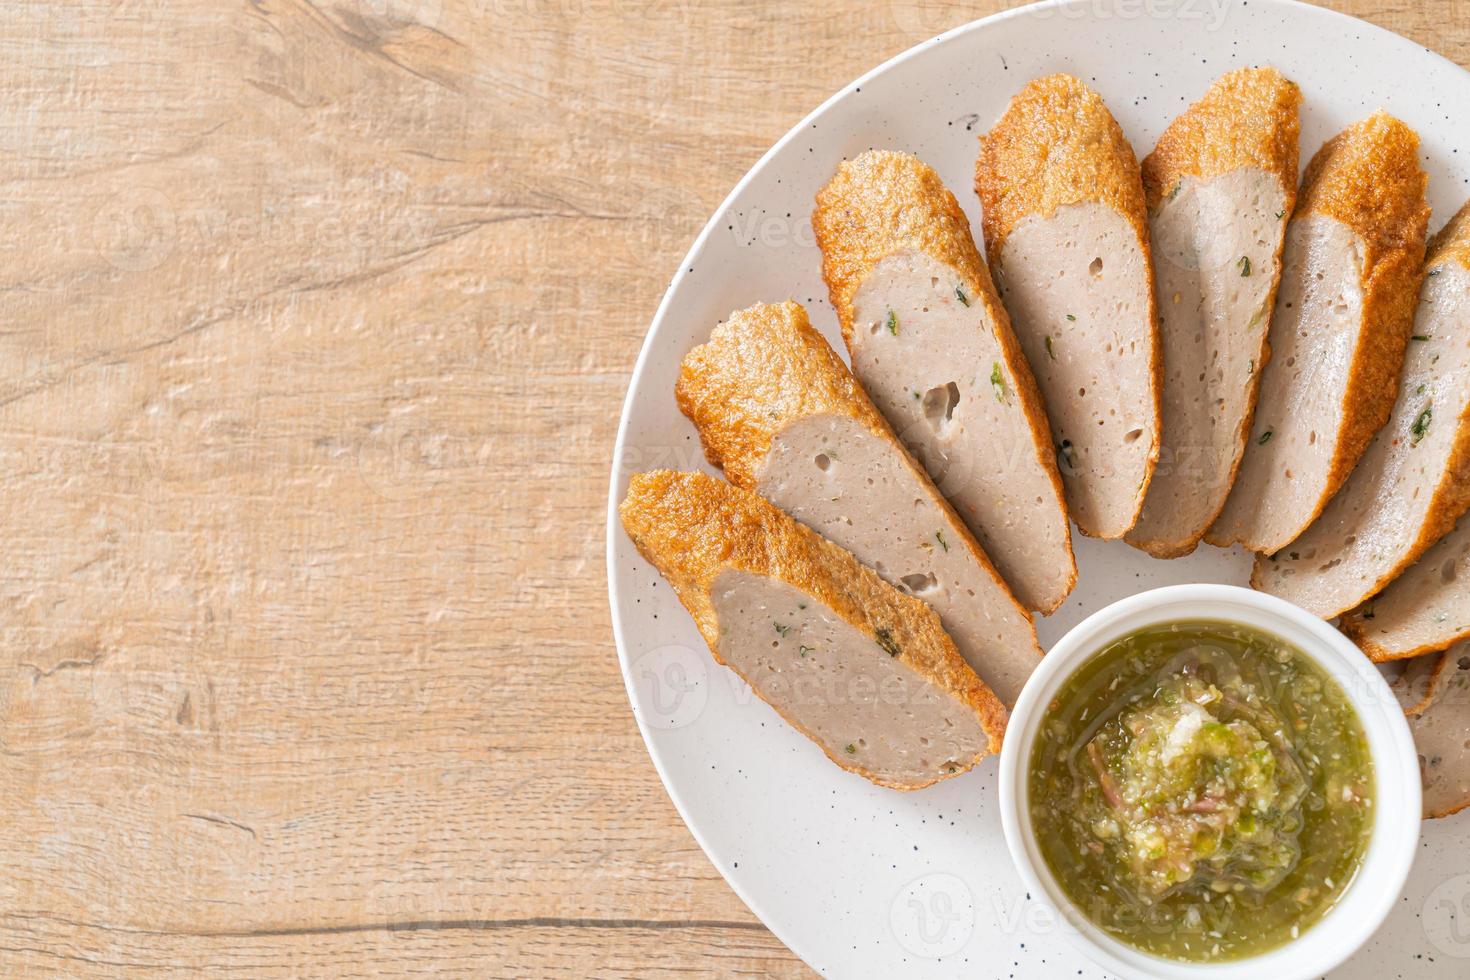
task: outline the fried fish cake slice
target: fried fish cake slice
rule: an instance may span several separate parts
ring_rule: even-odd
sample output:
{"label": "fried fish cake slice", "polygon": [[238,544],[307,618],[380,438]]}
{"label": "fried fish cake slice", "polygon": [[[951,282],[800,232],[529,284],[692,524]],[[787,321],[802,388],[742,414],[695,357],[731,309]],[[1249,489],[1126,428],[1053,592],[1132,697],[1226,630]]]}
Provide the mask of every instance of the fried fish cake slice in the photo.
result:
{"label": "fried fish cake slice", "polygon": [[707,456],[736,485],[755,492],[853,554],[891,584],[933,607],[964,658],[1009,708],[1042,655],[1033,624],[963,522],[900,443],[841,359],[811,324],[799,303],[761,304],[734,313],[684,359],[676,393],[680,408],[698,428]]}
{"label": "fried fish cake slice", "polygon": [[1272,554],[1291,544],[1318,516],[1349,475],[1393,408],[1422,278],[1428,210],[1425,199],[1426,177],[1418,162],[1418,134],[1382,110],[1329,140],[1310,163],[1287,235],[1282,275],[1269,336],[1272,355],[1263,372],[1251,435],[1231,495],[1205,540],[1222,547],[1238,543],[1257,553]]}
{"label": "fried fish cake slice", "polygon": [[957,201],[932,170],[912,155],[872,150],[843,165],[818,195],[812,221],[823,257],[823,271],[856,375],[876,405],[963,519],[1025,607],[1045,613],[1053,612],[1076,584],[1076,568],[1062,489],[1040,395]]}
{"label": "fried fish cake slice", "polygon": [[1146,209],[1139,166],[1133,150],[1100,97],[1071,75],[1056,75],[1032,81],[1015,96],[994,128],[981,137],[974,184],[982,204],[985,242],[997,287],[1044,397],[1070,513],[1082,533],[1105,539],[1122,538],[1137,522],[1159,454],[1161,368]]}
{"label": "fried fish cake slice", "polygon": [[1192,552],[1225,505],[1250,433],[1260,370],[1268,360],[1267,334],[1279,278],[1286,226],[1295,202],[1298,167],[1300,90],[1272,68],[1245,68],[1225,75],[1169,126],[1143,165],[1164,372],[1161,455],[1138,523],[1125,540],[1156,557],[1173,559]]}
{"label": "fried fish cake slice", "polygon": [[1000,748],[1007,717],[1006,708],[965,663],[930,606],[893,588],[851,555],[758,496],[705,474],[658,471],[634,475],[620,510],[621,523],[643,556],[665,576],[696,624],[717,661],[730,667],[764,700],[841,767],[886,787],[913,791],[963,771]]}

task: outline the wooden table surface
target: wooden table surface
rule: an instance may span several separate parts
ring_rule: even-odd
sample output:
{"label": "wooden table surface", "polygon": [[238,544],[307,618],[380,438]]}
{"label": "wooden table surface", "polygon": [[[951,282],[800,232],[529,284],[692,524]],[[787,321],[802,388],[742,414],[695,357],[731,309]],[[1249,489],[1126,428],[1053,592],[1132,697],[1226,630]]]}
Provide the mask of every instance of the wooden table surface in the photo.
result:
{"label": "wooden table surface", "polygon": [[[810,975],[745,909],[703,857],[663,792],[628,709],[610,632],[603,563],[604,497],[620,401],[648,321],[679,258],[727,190],[787,128],[844,82],[915,42],[1004,5],[897,0],[819,4],[789,0],[95,0],[51,3],[0,1],[0,139],[4,169],[0,352],[0,511],[5,543],[0,581],[0,976],[417,975],[496,977]],[[1344,8],[1470,63],[1470,3],[1361,0]]]}

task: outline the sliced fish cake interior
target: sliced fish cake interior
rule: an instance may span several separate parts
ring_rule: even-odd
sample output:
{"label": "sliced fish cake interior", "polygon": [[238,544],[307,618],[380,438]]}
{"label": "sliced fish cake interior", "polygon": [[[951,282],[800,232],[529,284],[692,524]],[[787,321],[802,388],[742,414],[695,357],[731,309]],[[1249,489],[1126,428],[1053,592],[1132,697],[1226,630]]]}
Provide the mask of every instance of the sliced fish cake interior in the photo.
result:
{"label": "sliced fish cake interior", "polygon": [[1387,662],[1379,668],[1389,680],[1391,689],[1407,716],[1413,717],[1421,714],[1431,705],[1438,690],[1442,670],[1448,665],[1443,654],[1431,654],[1404,660]]}
{"label": "sliced fish cake interior", "polygon": [[1269,356],[1266,342],[1288,216],[1294,207],[1298,162],[1300,90],[1273,69],[1240,69],[1221,78],[1197,104],[1173,122],[1142,166],[1150,217],[1151,248],[1164,368],[1162,450],[1139,522],[1127,535],[1128,542],[1160,558],[1177,557],[1192,551],[1225,504],[1248,437],[1260,371]]}
{"label": "sliced fish cake interior", "polygon": [[1421,278],[1428,210],[1424,197],[1426,178],[1417,161],[1418,136],[1400,121],[1380,112],[1329,140],[1308,168],[1296,214],[1288,228],[1282,275],[1269,337],[1272,358],[1263,371],[1253,426],[1231,496],[1205,539],[1222,547],[1237,543],[1260,553],[1274,553],[1290,543],[1317,517],[1357,463],[1373,434],[1385,423],[1393,405]]}
{"label": "sliced fish cake interior", "polygon": [[1159,371],[1153,285],[1141,178],[1134,153],[1100,98],[1074,77],[1059,75],[1032,82],[1015,97],[999,122],[981,141],[975,184],[984,210],[985,239],[998,290],[1043,395],[1070,513],[1083,533],[1102,538],[1121,538],[1137,521],[1159,451]]}
{"label": "sliced fish cake interior", "polygon": [[1291,601],[1323,618],[1333,618],[1375,594],[1449,531],[1470,503],[1470,212],[1463,211],[1438,240],[1424,286],[1397,400],[1387,425],[1379,431],[1351,476],[1307,531],[1275,555],[1258,557],[1253,578],[1254,586]]}
{"label": "sliced fish cake interior", "polygon": [[1434,669],[1434,683],[1426,706],[1408,719],[1418,752],[1423,782],[1423,814],[1427,819],[1449,816],[1470,805],[1470,644],[1462,644],[1435,656],[1443,658],[1443,663]]}
{"label": "sliced fish cake interior", "polygon": [[881,785],[909,791],[966,770],[1001,746],[1007,710],[962,659],[931,608],[892,587],[849,554],[756,495],[704,474],[657,471],[633,476],[619,513],[624,527],[644,557],[668,579],[718,661],[732,669],[836,764]]}
{"label": "sliced fish cake interior", "polygon": [[1457,527],[1422,555],[1419,560],[1374,597],[1343,617],[1342,630],[1375,661],[1400,659],[1441,650],[1455,642],[1470,636],[1470,519],[1462,519]]}
{"label": "sliced fish cake interior", "polygon": [[965,660],[1009,707],[1041,656],[1032,622],[1008,589],[966,527],[899,442],[839,357],[809,322],[802,306],[790,302],[738,310],[685,358],[677,390],[679,404],[699,430],[708,457],[737,485],[754,491],[854,555],[891,584],[933,606]]}
{"label": "sliced fish cake interior", "polygon": [[909,155],[873,150],[843,165],[819,195],[813,219],[833,306],[838,313],[854,371],[876,405],[966,523],[1024,606],[1047,613],[1059,606],[1075,583],[1076,571],[1061,486],[1037,389],[957,202],[930,168]]}

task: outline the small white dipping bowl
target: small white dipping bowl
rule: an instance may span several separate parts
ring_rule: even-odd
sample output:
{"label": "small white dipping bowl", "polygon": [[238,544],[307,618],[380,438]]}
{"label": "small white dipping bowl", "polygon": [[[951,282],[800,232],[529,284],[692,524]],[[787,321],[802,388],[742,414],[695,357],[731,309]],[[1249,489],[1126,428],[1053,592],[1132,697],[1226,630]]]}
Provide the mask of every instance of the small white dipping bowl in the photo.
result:
{"label": "small white dipping bowl", "polygon": [[[1167,980],[1231,980],[1266,977],[1272,980],[1304,980],[1322,975],[1346,960],[1377,930],[1400,895],[1416,853],[1421,817],[1421,790],[1418,758],[1403,711],[1381,674],[1357,648],[1331,626],[1286,601],[1247,589],[1220,585],[1181,585],[1145,592],[1109,605],[1072,629],[1048,652],[1025,686],[1010,720],[1000,763],[1000,800],[1004,830],[1010,853],[1033,898],[1050,906],[1081,951],[1098,965],[1122,977]],[[1362,867],[1332,909],[1297,939],[1263,954],[1220,963],[1196,964],[1153,956],[1113,938],[1085,917],[1058,886],[1037,844],[1029,813],[1028,765],[1047,705],[1076,670],[1115,641],[1144,628],[1183,621],[1221,621],[1250,627],[1276,636],[1308,656],[1339,683],[1358,712],[1374,764],[1373,823]]]}

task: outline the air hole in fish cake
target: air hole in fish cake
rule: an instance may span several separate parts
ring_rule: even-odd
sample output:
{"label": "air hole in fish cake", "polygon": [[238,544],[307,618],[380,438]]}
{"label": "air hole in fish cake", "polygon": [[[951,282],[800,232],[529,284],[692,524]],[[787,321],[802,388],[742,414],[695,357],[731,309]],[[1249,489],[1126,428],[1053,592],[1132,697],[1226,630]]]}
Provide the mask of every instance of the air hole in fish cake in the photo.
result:
{"label": "air hole in fish cake", "polygon": [[931,573],[918,573],[902,576],[900,580],[908,591],[915,594],[922,593],[937,587],[937,579],[935,575]]}
{"label": "air hole in fish cake", "polygon": [[954,412],[959,400],[958,383],[950,382],[944,385],[929,389],[924,395],[921,402],[923,414],[931,427],[938,431],[943,431],[952,421]]}

